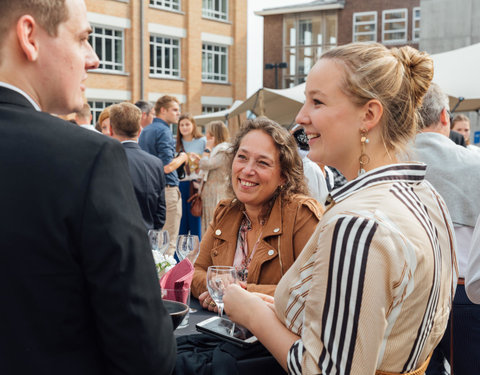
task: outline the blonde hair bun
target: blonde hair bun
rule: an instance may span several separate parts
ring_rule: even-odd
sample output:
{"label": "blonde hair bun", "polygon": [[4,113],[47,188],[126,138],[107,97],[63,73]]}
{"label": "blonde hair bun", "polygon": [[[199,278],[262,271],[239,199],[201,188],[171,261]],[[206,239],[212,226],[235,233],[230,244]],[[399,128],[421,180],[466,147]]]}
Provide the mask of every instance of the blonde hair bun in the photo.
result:
{"label": "blonde hair bun", "polygon": [[433,78],[433,74],[434,70],[433,65],[433,61],[427,53],[419,51],[409,46],[403,46],[405,47],[391,49],[392,54],[396,57],[403,66],[406,73],[410,80],[410,84],[412,92],[412,99],[414,100],[415,106],[420,107],[423,99]]}

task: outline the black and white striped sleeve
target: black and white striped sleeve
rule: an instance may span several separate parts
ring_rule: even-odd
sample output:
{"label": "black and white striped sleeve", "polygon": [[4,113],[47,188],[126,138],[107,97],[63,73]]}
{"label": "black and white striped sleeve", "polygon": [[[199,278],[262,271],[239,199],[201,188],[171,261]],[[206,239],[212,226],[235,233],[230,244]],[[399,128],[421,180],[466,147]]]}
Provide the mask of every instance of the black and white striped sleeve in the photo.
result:
{"label": "black and white striped sleeve", "polygon": [[304,349],[303,343],[301,339],[299,339],[293,344],[288,353],[287,359],[288,373],[291,375],[302,375],[302,370],[301,366]]}

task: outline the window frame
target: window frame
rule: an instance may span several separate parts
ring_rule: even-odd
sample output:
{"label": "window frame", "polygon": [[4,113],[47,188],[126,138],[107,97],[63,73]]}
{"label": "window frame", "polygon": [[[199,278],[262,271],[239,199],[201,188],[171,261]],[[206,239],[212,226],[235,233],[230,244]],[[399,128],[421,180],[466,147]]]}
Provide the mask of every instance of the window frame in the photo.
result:
{"label": "window frame", "polygon": [[[406,44],[408,40],[408,8],[399,8],[397,9],[390,9],[382,11],[382,43],[387,45],[402,44]],[[386,30],[385,28],[386,24],[390,23],[394,23],[396,22],[404,22],[405,24],[404,28],[400,30]],[[405,14],[403,19],[386,20],[386,14],[399,13],[401,12]],[[404,38],[400,39],[386,40],[385,37],[388,34],[400,33],[398,32],[404,32]]]}
{"label": "window frame", "polygon": [[[93,49],[97,54],[100,60],[99,67],[93,71],[95,72],[113,73],[124,74],[125,72],[125,30],[124,28],[98,24],[92,23],[92,32],[89,36],[89,41]],[[114,61],[109,61],[105,60],[106,48],[106,39],[112,39],[112,57],[116,56],[114,47],[115,45],[115,40],[121,39],[121,63]],[[102,56],[99,55],[96,50],[96,43],[97,39],[101,41],[101,46]],[[101,66],[110,65],[114,66],[112,67],[119,66],[122,69],[118,70],[113,68],[106,68]],[[105,30],[111,30],[113,35],[109,36],[105,34]],[[103,34],[96,33],[97,28],[103,30]],[[116,37],[115,32],[121,32],[121,37]],[[95,37],[95,43],[93,42]]]}
{"label": "window frame", "polygon": [[[301,14],[283,18],[283,40],[282,61],[288,62],[288,69],[280,69],[281,79],[279,88],[288,88],[305,82],[308,72],[304,70],[302,74],[300,69],[302,58],[305,59],[306,53],[310,53],[312,58],[312,64],[310,68],[314,65],[316,58],[325,51],[338,45],[338,16],[336,12],[324,11],[305,15]],[[316,23],[320,18],[322,39],[321,43],[317,43],[312,39],[310,44],[305,44],[305,39],[301,44],[303,36],[300,32],[300,24],[306,25],[309,21],[311,31]],[[328,32],[328,19],[333,16],[335,17],[335,42],[333,43],[327,40]],[[295,39],[294,44],[287,35],[292,28],[288,25],[293,21],[295,29]],[[295,69],[294,74],[291,74],[291,69]],[[295,63],[292,66],[292,56]],[[289,39],[289,44],[286,43]]]}
{"label": "window frame", "polygon": [[[212,20],[219,21],[229,21],[229,0],[202,0],[202,17]],[[220,9],[215,9],[215,3],[218,2]],[[225,10],[221,9],[221,8],[225,7]]]}
{"label": "window frame", "polygon": [[[213,43],[204,41],[202,41],[202,82],[209,83],[228,83],[229,75],[229,46],[217,43]],[[225,73],[218,72],[212,71],[214,72],[204,71],[204,54],[211,54],[215,58],[216,55],[221,56],[225,56]],[[205,50],[205,46],[210,46],[214,48],[216,47],[221,48],[225,50],[225,52],[219,51],[213,51],[215,50],[207,51]],[[217,75],[219,79],[215,78]],[[213,76],[213,78],[210,77]],[[224,77],[224,79],[221,78]]]}
{"label": "window frame", "polygon": [[[100,99],[95,99],[87,98],[87,101],[90,106],[92,114],[92,120],[93,126],[95,126],[98,119],[98,118],[103,110],[107,107],[111,105],[120,103],[121,101],[120,100]],[[97,107],[97,103],[102,103],[103,107]]]}
{"label": "window frame", "polygon": [[[149,0],[149,5],[151,8],[170,11],[177,12],[181,12],[181,0]],[[178,4],[178,8],[177,8],[173,5],[176,3]],[[171,5],[166,5],[169,4]]]}
{"label": "window frame", "polygon": [[217,112],[225,110],[226,110],[230,107],[228,105],[214,104],[202,104],[202,114],[208,114]]}
{"label": "window frame", "polygon": [[[414,7],[412,10],[412,41],[416,42],[420,41],[421,18],[421,7]],[[419,27],[417,29],[416,26],[416,21],[420,22],[419,23]],[[418,17],[416,17],[416,11],[420,12]],[[416,37],[416,33],[418,30],[418,37]]]}
{"label": "window frame", "polygon": [[[181,79],[181,38],[179,38],[167,35],[152,33],[150,33],[149,38],[149,76],[152,77],[158,78]],[[159,46],[165,51],[166,46],[170,46],[170,57],[172,64],[173,62],[174,51],[177,50],[178,56],[178,68],[169,68],[170,73],[166,73],[166,67],[151,66],[152,58],[152,48],[155,48],[153,61],[156,63],[158,59],[157,56],[158,51],[155,47]],[[178,42],[178,45],[169,44],[154,42],[152,43],[152,38],[163,38],[163,40],[168,39]],[[165,66],[165,53],[162,62]],[[174,72],[178,72],[178,74],[174,74]],[[152,69],[154,70],[152,73]]]}
{"label": "window frame", "polygon": [[[352,19],[353,17],[352,26],[352,43],[357,41],[356,37],[360,35],[362,36],[367,35],[373,35],[374,39],[369,42],[377,42],[378,36],[378,11],[369,11],[365,12],[357,12],[353,14]],[[356,32],[356,27],[370,24],[374,23],[374,30],[370,32]],[[356,19],[357,16],[368,16],[373,14],[374,20],[370,22],[362,21],[358,22]]]}

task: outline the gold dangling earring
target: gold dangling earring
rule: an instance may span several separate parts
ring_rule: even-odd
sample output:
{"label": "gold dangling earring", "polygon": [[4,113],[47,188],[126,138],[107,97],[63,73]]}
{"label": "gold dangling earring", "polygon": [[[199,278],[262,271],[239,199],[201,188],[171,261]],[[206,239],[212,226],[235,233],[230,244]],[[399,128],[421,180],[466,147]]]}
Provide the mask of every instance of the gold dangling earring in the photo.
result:
{"label": "gold dangling earring", "polygon": [[361,143],[361,154],[359,158],[359,162],[360,166],[358,173],[358,176],[364,175],[365,171],[364,167],[370,162],[370,158],[369,157],[365,152],[366,144],[370,143],[368,137],[367,139],[368,134],[368,130],[366,129],[360,129],[360,133],[361,137],[360,141]]}

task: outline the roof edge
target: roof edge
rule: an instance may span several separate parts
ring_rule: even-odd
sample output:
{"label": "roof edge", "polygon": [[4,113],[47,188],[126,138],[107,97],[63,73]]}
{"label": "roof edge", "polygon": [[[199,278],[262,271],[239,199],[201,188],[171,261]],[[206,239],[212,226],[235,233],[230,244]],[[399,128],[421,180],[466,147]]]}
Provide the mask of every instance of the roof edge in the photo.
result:
{"label": "roof edge", "polygon": [[277,15],[282,14],[299,13],[315,11],[331,10],[338,9],[344,9],[344,4],[340,3],[336,3],[330,4],[317,5],[302,7],[277,8],[263,10],[254,12],[255,15],[262,16]]}

